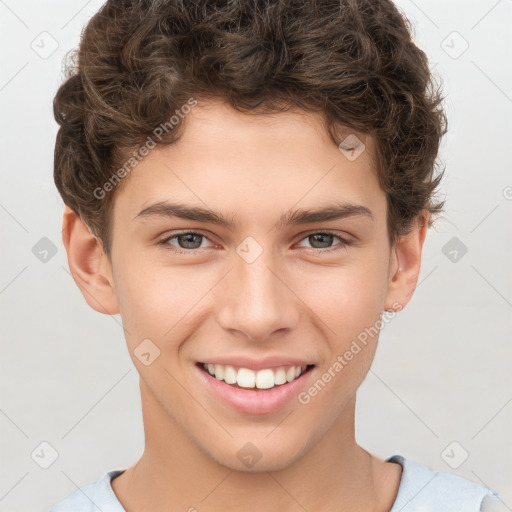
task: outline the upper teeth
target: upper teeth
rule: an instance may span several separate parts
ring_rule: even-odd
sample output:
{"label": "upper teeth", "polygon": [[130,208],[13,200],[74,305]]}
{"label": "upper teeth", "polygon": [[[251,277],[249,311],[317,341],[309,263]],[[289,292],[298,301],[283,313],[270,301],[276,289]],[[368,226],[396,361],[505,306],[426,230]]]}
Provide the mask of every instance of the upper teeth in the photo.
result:
{"label": "upper teeth", "polygon": [[237,384],[241,387],[248,388],[268,389],[272,388],[276,385],[281,385],[294,380],[306,369],[306,366],[299,366],[281,367],[276,370],[270,369],[263,369],[256,372],[250,369],[241,367],[237,370],[232,366],[228,365],[214,364],[207,364],[203,363],[203,367],[212,375],[219,380],[223,380],[228,384]]}

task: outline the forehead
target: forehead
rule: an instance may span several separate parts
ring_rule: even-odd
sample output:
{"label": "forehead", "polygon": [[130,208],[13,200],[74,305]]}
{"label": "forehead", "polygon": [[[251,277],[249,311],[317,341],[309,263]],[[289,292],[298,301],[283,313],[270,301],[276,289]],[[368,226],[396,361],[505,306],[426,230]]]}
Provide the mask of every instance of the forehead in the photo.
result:
{"label": "forehead", "polygon": [[225,103],[219,101],[198,104],[185,116],[183,133],[176,144],[153,148],[133,170],[117,194],[115,208],[123,218],[132,218],[151,203],[170,200],[208,208],[247,218],[252,222],[267,216],[269,223],[276,212],[288,209],[295,205],[302,208],[343,201],[378,206],[385,198],[379,185],[374,163],[374,143],[371,137],[340,127],[340,139],[347,141],[341,149],[349,149],[350,143],[360,141],[357,158],[351,158],[349,153],[340,150],[329,137],[321,115],[297,110],[272,114],[248,114],[237,111]]}

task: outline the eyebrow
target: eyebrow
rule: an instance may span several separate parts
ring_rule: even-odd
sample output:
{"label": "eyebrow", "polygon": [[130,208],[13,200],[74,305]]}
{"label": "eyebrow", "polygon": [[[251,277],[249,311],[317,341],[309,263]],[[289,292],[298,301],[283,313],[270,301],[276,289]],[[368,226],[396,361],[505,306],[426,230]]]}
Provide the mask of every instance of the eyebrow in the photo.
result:
{"label": "eyebrow", "polygon": [[[336,203],[313,209],[299,209],[284,213],[275,224],[278,229],[287,226],[292,226],[343,219],[351,217],[362,216],[367,217],[374,221],[374,216],[368,207],[351,203]],[[236,228],[238,225],[233,216],[227,217],[221,213],[200,207],[190,206],[180,203],[173,203],[165,201],[161,201],[146,207],[137,214],[134,219],[140,218],[142,219],[154,217],[173,217],[205,223],[210,223],[220,225],[229,229]]]}

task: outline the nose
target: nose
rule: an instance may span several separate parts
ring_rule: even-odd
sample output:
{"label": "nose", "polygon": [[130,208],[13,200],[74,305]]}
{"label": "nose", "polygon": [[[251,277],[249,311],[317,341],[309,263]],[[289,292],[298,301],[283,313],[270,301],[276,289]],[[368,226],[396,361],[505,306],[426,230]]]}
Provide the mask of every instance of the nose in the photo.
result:
{"label": "nose", "polygon": [[269,252],[265,251],[256,261],[249,263],[235,254],[234,259],[234,269],[225,277],[228,281],[223,284],[223,290],[219,298],[221,303],[218,318],[221,327],[228,331],[243,333],[250,341],[263,341],[269,339],[275,332],[290,330],[296,327],[300,318],[299,301],[286,281],[286,277],[273,260]]}

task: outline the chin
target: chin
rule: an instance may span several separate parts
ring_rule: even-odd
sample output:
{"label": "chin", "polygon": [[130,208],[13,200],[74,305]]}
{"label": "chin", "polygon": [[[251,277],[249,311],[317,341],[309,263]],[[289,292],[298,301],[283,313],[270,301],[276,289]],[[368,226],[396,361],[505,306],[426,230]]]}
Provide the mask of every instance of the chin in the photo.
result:
{"label": "chin", "polygon": [[283,442],[283,438],[278,436],[272,440],[264,437],[255,439],[251,442],[250,438],[244,436],[244,442],[239,439],[231,439],[224,447],[220,446],[215,447],[220,451],[213,452],[210,450],[204,451],[205,455],[220,465],[234,471],[250,473],[257,473],[283,470],[291,466],[304,455],[304,443],[299,443],[293,444]]}

